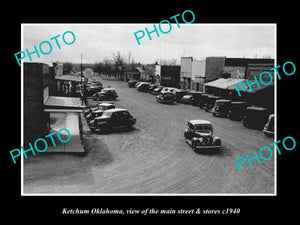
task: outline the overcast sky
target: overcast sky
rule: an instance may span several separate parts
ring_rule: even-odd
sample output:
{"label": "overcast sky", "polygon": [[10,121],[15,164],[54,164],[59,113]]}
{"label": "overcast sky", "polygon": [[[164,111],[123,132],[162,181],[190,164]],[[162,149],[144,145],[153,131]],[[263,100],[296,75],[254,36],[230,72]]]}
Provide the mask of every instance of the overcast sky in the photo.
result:
{"label": "overcast sky", "polygon": [[[180,28],[174,23],[171,31],[167,34],[160,33],[160,37],[157,37],[156,32],[151,34],[152,40],[148,39],[146,34],[144,38],[140,39],[141,45],[138,44],[133,34],[139,30],[145,30],[146,26],[150,32],[153,28],[153,24],[23,24],[23,52],[27,47],[30,52],[34,50],[33,45],[39,46],[40,42],[49,40],[53,47],[52,52],[48,55],[41,54],[39,59],[35,54],[31,56],[33,62],[44,62],[55,61],[80,63],[80,53],[83,53],[83,63],[92,63],[102,61],[105,57],[111,58],[113,53],[119,51],[126,61],[127,60],[129,50],[135,62],[148,63],[153,63],[158,59],[176,59],[179,65],[181,56],[191,56],[198,60],[210,56],[243,57],[262,57],[268,54],[271,58],[275,57],[276,38],[274,24],[183,24],[180,23]],[[64,44],[62,40],[62,34],[67,31],[72,31],[76,37],[76,41],[71,45]],[[60,51],[57,47],[55,40],[50,40],[53,36],[61,35],[58,39],[61,46]],[[42,48],[46,52],[48,49],[45,43]],[[168,31],[168,24],[161,29]],[[71,40],[70,33],[65,36]],[[24,61],[30,61],[27,55]]]}

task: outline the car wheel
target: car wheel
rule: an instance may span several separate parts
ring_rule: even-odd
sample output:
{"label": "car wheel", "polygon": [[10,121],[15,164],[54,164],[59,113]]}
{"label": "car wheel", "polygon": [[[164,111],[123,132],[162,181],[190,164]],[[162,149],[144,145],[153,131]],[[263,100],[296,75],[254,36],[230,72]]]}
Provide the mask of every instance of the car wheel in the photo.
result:
{"label": "car wheel", "polygon": [[194,151],[196,148],[196,146],[192,140],[191,146]]}

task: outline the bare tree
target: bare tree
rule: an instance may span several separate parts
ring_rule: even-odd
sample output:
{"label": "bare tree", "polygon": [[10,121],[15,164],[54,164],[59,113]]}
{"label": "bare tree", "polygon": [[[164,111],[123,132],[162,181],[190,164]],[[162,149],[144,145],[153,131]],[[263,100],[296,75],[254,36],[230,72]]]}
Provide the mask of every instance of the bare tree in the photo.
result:
{"label": "bare tree", "polygon": [[128,64],[132,63],[131,62],[131,51],[128,51]]}
{"label": "bare tree", "polygon": [[158,59],[155,61],[161,65],[177,65],[177,60],[173,58],[174,59]]}
{"label": "bare tree", "polygon": [[112,54],[112,58],[114,66],[115,79],[116,79],[118,75],[119,79],[122,74],[124,64],[124,60],[121,55],[119,51],[117,53],[113,52]]}

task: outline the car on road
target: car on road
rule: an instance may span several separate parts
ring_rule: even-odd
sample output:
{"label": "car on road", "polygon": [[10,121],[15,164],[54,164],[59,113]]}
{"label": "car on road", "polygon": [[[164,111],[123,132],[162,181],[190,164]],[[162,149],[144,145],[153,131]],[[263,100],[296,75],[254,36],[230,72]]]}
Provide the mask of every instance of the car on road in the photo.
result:
{"label": "car on road", "polygon": [[263,130],[264,134],[268,137],[274,138],[274,121],[275,117],[274,114],[270,114],[272,115],[269,115],[268,121],[265,125]]}
{"label": "car on road", "polygon": [[190,91],[189,94],[193,96],[192,103],[193,106],[199,106],[199,102],[201,98],[202,95],[207,93],[203,92],[195,91]]}
{"label": "car on road", "polygon": [[154,90],[155,89],[159,86],[156,84],[150,84],[148,90],[149,93],[152,93]]}
{"label": "car on road", "polygon": [[175,101],[178,102],[179,102],[184,95],[188,95],[189,93],[189,91],[181,89],[175,89]]}
{"label": "car on road", "polygon": [[221,99],[221,97],[213,95],[209,95],[206,100],[204,107],[205,111],[207,112],[211,112],[211,111],[214,106],[216,101],[220,99]]}
{"label": "car on road", "polygon": [[247,107],[249,107],[249,104],[247,102],[241,101],[233,101],[232,103],[231,101],[230,109],[228,115],[229,119],[232,120],[236,120],[241,121],[243,119],[246,112]]}
{"label": "car on road", "polygon": [[175,97],[176,89],[177,88],[172,87],[163,87],[161,91],[161,93],[167,92],[171,92]]}
{"label": "car on road", "polygon": [[136,123],[136,119],[129,113],[127,109],[116,108],[114,109],[110,109],[103,112],[102,116],[96,118],[89,123],[89,127],[92,132],[99,131],[105,133],[109,133],[114,130],[113,129],[117,128],[121,128],[126,127],[124,128],[132,129],[134,124]]}
{"label": "car on road", "polygon": [[156,98],[157,102],[162,103],[169,103],[173,104],[175,99],[174,100],[174,95],[170,92],[161,92],[160,94],[156,96]]}
{"label": "car on road", "polygon": [[137,80],[130,80],[127,82],[127,86],[130,88],[134,88],[135,86],[139,81]]}
{"label": "car on road", "polygon": [[226,117],[227,119],[228,115],[231,105],[231,100],[227,99],[218,99],[220,100],[216,100],[214,107],[213,106],[211,113],[212,111],[213,116],[217,116],[217,115],[219,116]]}
{"label": "car on road", "polygon": [[202,94],[200,99],[198,103],[200,109],[204,109],[206,107],[206,103],[208,98],[210,95],[210,94],[205,93],[207,94]]}
{"label": "car on road", "polygon": [[160,93],[164,86],[159,86],[153,90],[152,93],[154,95],[158,95]]}
{"label": "car on road", "polygon": [[135,88],[140,92],[148,92],[150,84],[151,83],[146,82],[142,82]]}
{"label": "car on road", "polygon": [[101,85],[96,85],[88,84],[90,85],[86,85],[85,88],[86,92],[85,92],[87,96],[91,96],[96,93],[101,91],[103,88]]}
{"label": "car on road", "polygon": [[195,120],[191,120],[187,123],[187,127],[184,133],[184,137],[186,142],[195,150],[196,149],[206,149],[210,148],[219,149],[221,146],[221,139],[218,137],[214,137],[213,134],[213,128],[211,122],[210,122],[206,120],[197,119]]}
{"label": "car on road", "polygon": [[98,92],[93,95],[93,100],[98,101],[110,100],[114,100],[119,97],[118,96],[118,95],[115,89],[113,88],[105,88],[100,91],[102,92]]}
{"label": "car on road", "polygon": [[250,128],[261,130],[263,129],[268,119],[268,111],[266,108],[260,107],[256,107],[252,106],[254,107],[247,107],[245,115],[242,121],[242,123],[245,127]]}
{"label": "car on road", "polygon": [[89,108],[85,113],[84,111],[84,115],[85,117],[87,122],[89,122],[95,118],[101,116],[105,110],[112,109],[116,108],[114,107],[116,106],[112,103],[100,103],[96,106],[98,107],[93,107]]}
{"label": "car on road", "polygon": [[180,103],[188,104],[192,104],[193,98],[193,96],[188,94],[189,95],[185,95],[180,99]]}

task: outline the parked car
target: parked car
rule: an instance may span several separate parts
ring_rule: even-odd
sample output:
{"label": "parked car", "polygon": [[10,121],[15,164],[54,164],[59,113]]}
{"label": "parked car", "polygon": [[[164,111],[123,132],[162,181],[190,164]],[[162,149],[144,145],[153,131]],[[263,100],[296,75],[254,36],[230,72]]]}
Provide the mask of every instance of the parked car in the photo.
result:
{"label": "parked car", "polygon": [[207,112],[211,112],[212,108],[214,107],[215,103],[217,100],[221,99],[221,97],[213,95],[210,95],[206,100],[204,107],[205,111]]}
{"label": "parked car", "polygon": [[85,90],[86,90],[85,92],[87,96],[91,96],[96,93],[101,91],[103,89],[102,85],[93,85],[89,84],[91,85],[86,85]]}
{"label": "parked car", "polygon": [[110,109],[114,109],[115,107],[116,106],[112,103],[100,103],[96,106],[98,107],[91,107],[88,111],[88,113],[84,113],[85,117],[87,121],[88,122],[102,115],[104,111]]}
{"label": "parked car", "polygon": [[236,120],[241,121],[243,119],[246,112],[247,107],[249,107],[249,104],[247,102],[239,101],[233,101],[232,103],[231,101],[230,109],[228,115],[229,119],[232,120]]}
{"label": "parked car", "polygon": [[154,95],[158,95],[161,91],[163,88],[163,86],[159,86],[153,90],[152,93]]}
{"label": "parked car", "polygon": [[207,98],[211,95],[209,94],[202,94],[202,95],[200,99],[198,104],[201,109],[204,109],[205,105],[206,107]]}
{"label": "parked car", "polygon": [[176,89],[175,92],[175,101],[179,102],[183,96],[188,94],[189,92],[186,90],[180,89]]}
{"label": "parked car", "polygon": [[134,87],[137,88],[140,83],[143,83],[140,81],[136,83]]}
{"label": "parked car", "polygon": [[176,89],[177,88],[171,87],[166,87],[162,88],[161,92],[163,93],[164,92],[171,92],[175,97]]}
{"label": "parked car", "polygon": [[262,130],[268,119],[268,111],[266,108],[258,107],[247,107],[245,115],[242,121],[242,123],[245,127],[250,128]]}
{"label": "parked car", "polygon": [[114,100],[119,97],[118,96],[116,90],[113,88],[105,88],[100,91],[102,92],[98,92],[93,95],[93,100],[98,101],[110,100]]}
{"label": "parked car", "polygon": [[103,112],[102,116],[96,118],[89,123],[90,130],[93,132],[98,131],[106,133],[110,133],[113,129],[122,127],[129,128],[131,129],[136,122],[136,119],[132,117],[132,116],[128,111],[127,109],[116,108],[114,109],[110,109]]}
{"label": "parked car", "polygon": [[138,85],[137,90],[140,92],[148,92],[150,84],[148,83],[142,83]]}
{"label": "parked car", "polygon": [[202,120],[198,119],[200,120],[190,120],[187,124],[187,128],[184,133],[184,136],[185,140],[194,150],[200,148],[204,149],[209,148],[220,148],[221,146],[221,139],[218,137],[214,137],[213,134],[213,128],[211,122],[210,122],[206,120]]}
{"label": "parked car", "polygon": [[189,95],[184,95],[180,100],[181,103],[188,104],[192,104],[193,96],[188,94]]}
{"label": "parked car", "polygon": [[159,86],[156,84],[150,84],[148,90],[149,93],[152,93],[154,89],[155,89]]}
{"label": "parked car", "polygon": [[173,104],[174,102],[174,95],[170,92],[161,92],[160,94],[156,96],[156,98],[157,102],[164,103],[169,103]]}
{"label": "parked car", "polygon": [[134,88],[135,86],[139,81],[137,80],[130,80],[127,82],[127,86],[130,88]]}
{"label": "parked car", "polygon": [[102,86],[102,83],[99,81],[91,80],[87,82],[86,81],[86,85],[90,85],[93,86],[95,85]]}
{"label": "parked car", "polygon": [[213,116],[217,116],[216,115],[224,117],[226,117],[227,119],[230,108],[231,104],[231,100],[225,99],[218,99],[220,100],[216,100],[214,107],[213,106],[211,113],[212,111]]}
{"label": "parked car", "polygon": [[190,91],[189,94],[193,96],[192,103],[193,106],[197,106],[199,105],[199,101],[200,101],[202,95],[207,93],[203,92],[193,91]]}
{"label": "parked car", "polygon": [[266,136],[269,137],[274,138],[274,121],[275,117],[274,114],[271,114],[271,116],[270,114],[267,122],[264,127],[263,131]]}

